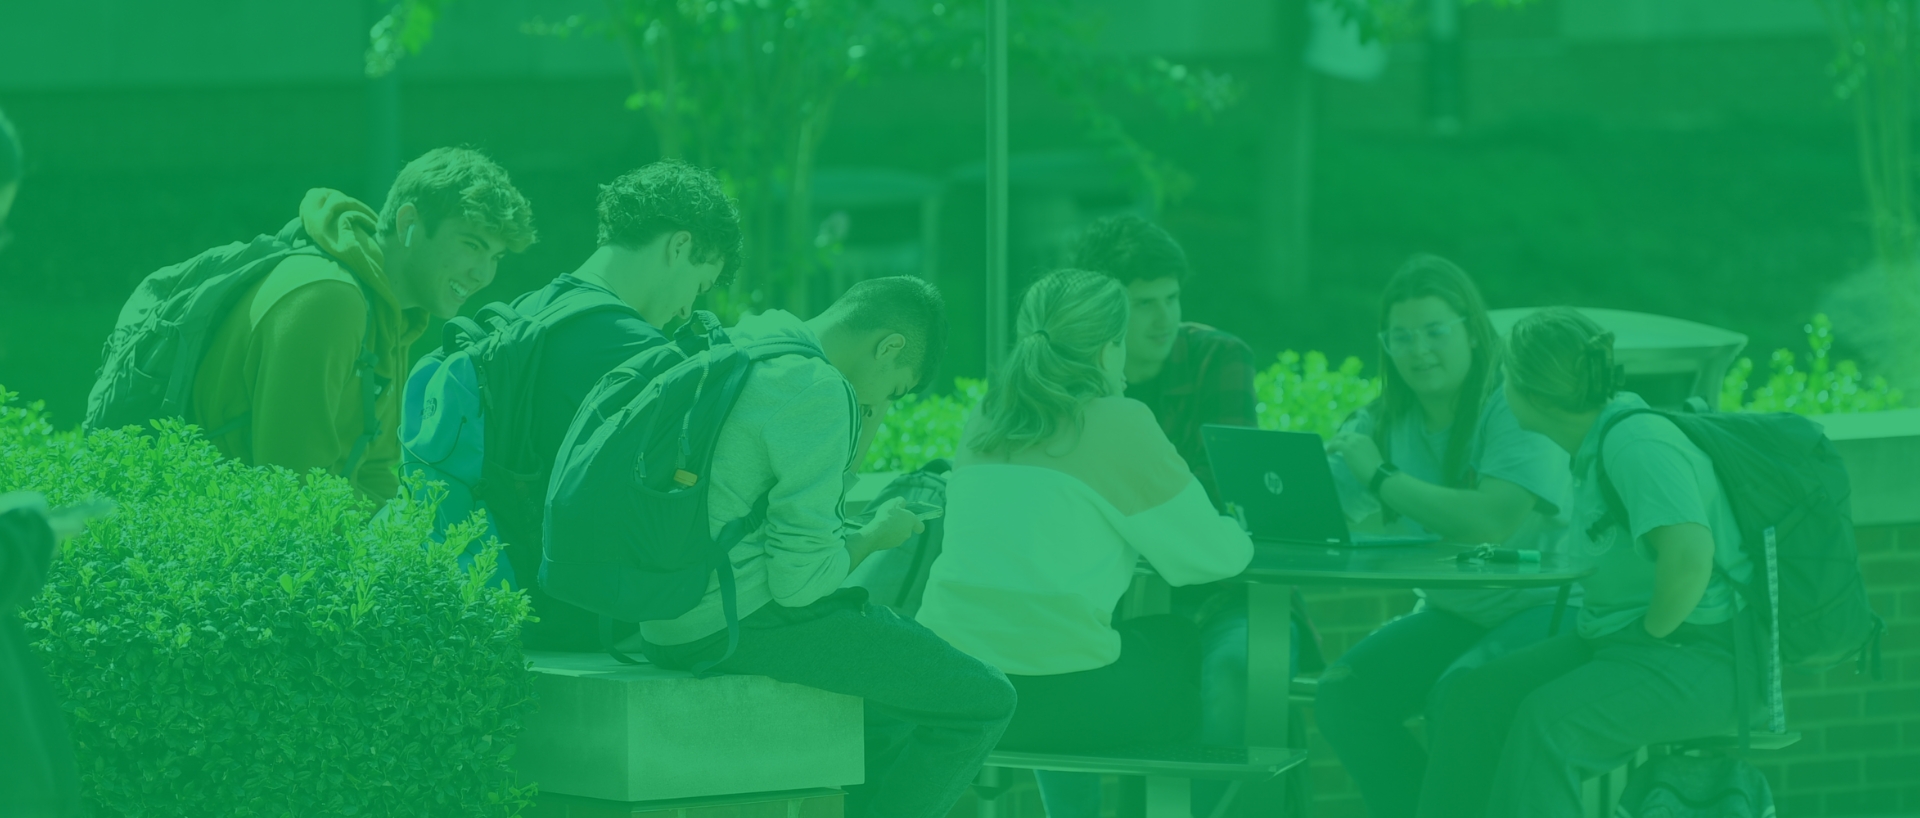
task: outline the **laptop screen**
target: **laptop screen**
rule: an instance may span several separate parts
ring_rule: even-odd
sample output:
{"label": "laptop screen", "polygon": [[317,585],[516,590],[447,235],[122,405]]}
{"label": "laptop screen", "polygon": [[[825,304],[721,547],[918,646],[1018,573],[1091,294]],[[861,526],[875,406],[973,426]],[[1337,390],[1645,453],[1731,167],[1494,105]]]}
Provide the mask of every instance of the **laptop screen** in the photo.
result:
{"label": "laptop screen", "polygon": [[1335,488],[1323,442],[1317,434],[1207,425],[1201,430],[1222,500],[1240,511],[1254,539],[1292,542],[1341,544],[1349,542],[1348,530]]}

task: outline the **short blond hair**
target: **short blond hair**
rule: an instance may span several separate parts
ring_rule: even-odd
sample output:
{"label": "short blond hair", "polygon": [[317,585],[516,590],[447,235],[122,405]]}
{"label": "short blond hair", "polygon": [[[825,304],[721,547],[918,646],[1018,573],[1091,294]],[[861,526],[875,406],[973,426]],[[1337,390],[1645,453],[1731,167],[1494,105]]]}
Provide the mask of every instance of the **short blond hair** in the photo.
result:
{"label": "short blond hair", "polygon": [[498,235],[512,252],[520,252],[537,240],[530,203],[513,185],[506,170],[476,149],[446,146],[429,151],[408,163],[398,174],[381,211],[377,228],[384,236],[395,233],[398,210],[407,203],[416,206],[429,233],[448,218],[463,217],[488,232]]}

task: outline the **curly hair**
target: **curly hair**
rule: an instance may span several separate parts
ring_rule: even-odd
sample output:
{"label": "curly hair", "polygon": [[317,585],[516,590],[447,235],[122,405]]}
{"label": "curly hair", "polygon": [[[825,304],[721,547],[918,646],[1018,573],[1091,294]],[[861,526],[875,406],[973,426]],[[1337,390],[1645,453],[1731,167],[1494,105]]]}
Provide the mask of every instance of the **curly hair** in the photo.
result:
{"label": "curly hair", "polygon": [[483,154],[471,148],[442,147],[431,150],[408,163],[398,174],[381,211],[377,228],[382,235],[394,235],[399,208],[411,202],[418,210],[429,235],[447,218],[464,217],[485,231],[499,236],[513,252],[520,252],[537,240],[529,201],[513,186],[506,170]]}
{"label": "curly hair", "polygon": [[717,285],[725,286],[742,265],[743,243],[739,213],[734,201],[726,195],[718,179],[708,171],[677,160],[664,160],[635,169],[602,186],[598,201],[598,243],[603,246],[612,244],[631,249],[641,247],[666,234],[684,230],[693,236],[692,257],[698,263],[721,262],[723,274]]}
{"label": "curly hair", "polygon": [[1124,215],[1097,220],[1086,229],[1074,253],[1071,266],[1076,269],[1104,273],[1125,284],[1141,281],[1154,281],[1168,278],[1185,279],[1189,272],[1188,259],[1183,249],[1165,230],[1138,216]]}

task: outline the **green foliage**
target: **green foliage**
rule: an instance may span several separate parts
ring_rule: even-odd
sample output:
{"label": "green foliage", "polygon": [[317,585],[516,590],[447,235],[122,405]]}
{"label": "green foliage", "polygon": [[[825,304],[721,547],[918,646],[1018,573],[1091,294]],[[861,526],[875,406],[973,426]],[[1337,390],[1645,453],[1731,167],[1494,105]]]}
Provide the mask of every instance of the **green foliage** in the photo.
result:
{"label": "green foliage", "polygon": [[1884,377],[1865,377],[1851,360],[1830,361],[1830,352],[1834,342],[1831,323],[1825,314],[1816,314],[1805,328],[1811,353],[1809,364],[1802,370],[1796,355],[1788,349],[1777,350],[1769,360],[1770,372],[1764,384],[1749,389],[1755,366],[1750,358],[1740,358],[1731,369],[1724,380],[1720,404],[1723,411],[1792,412],[1805,415],[1866,412],[1897,408],[1905,404],[1900,390],[1891,387]]}
{"label": "green foliage", "polygon": [[935,459],[952,457],[958,448],[966,415],[979,405],[986,392],[986,381],[977,379],[957,378],[951,395],[930,394],[907,397],[896,403],[875,433],[866,461],[866,470],[885,472],[914,470]]}
{"label": "green foliage", "polygon": [[1303,355],[1290,350],[1279,354],[1277,362],[1255,376],[1256,408],[1260,428],[1314,432],[1329,439],[1352,412],[1369,404],[1380,394],[1380,381],[1360,376],[1364,366],[1360,358],[1348,357],[1335,369],[1329,369],[1327,357],[1322,352],[1310,351]]}
{"label": "green foliage", "polygon": [[[531,21],[522,30],[543,36],[611,38],[621,46],[632,87],[625,104],[648,118],[664,156],[715,169],[741,206],[747,262],[741,276],[747,309],[776,303],[808,314],[806,281],[820,261],[810,249],[817,230],[809,195],[818,146],[829,130],[838,99],[849,87],[879,77],[976,68],[983,64],[984,2],[977,0],[606,0],[606,14]],[[1184,187],[1184,177],[1130,136],[1106,106],[1120,93],[1150,100],[1171,115],[1216,113],[1232,102],[1237,90],[1226,76],[1160,59],[1138,59],[1093,47],[1096,13],[1066,0],[1009,3],[1009,59],[1037,70],[1075,113],[1101,148],[1135,163],[1158,195]],[[434,21],[445,16],[459,0],[400,0],[370,31],[367,70],[375,77],[428,43]]]}
{"label": "green foliage", "polygon": [[46,590],[25,613],[27,629],[70,713],[85,793],[102,816],[507,816],[519,813],[530,797],[507,764],[533,693],[517,633],[529,610],[523,594],[483,584],[497,544],[470,576],[457,568],[457,555],[480,529],[472,524],[429,549],[430,507],[400,500],[378,519],[344,481],[317,473],[304,480],[287,470],[251,469],[221,458],[191,427],[161,423],[153,436],[127,429],[86,434],[53,432],[37,406],[21,408],[0,392],[0,490],[38,489],[57,507],[95,497],[112,498],[120,511],[59,547]]}
{"label": "green foliage", "polygon": [[[1363,365],[1359,358],[1346,358],[1338,369],[1330,369],[1324,353],[1286,351],[1270,367],[1254,376],[1260,428],[1315,432],[1329,438],[1348,415],[1376,399],[1380,389],[1378,380],[1361,377]],[[985,380],[958,378],[952,395],[909,396],[896,404],[876,432],[865,463],[866,471],[913,471],[932,459],[952,457],[958,448],[966,415],[978,406],[988,390]]]}

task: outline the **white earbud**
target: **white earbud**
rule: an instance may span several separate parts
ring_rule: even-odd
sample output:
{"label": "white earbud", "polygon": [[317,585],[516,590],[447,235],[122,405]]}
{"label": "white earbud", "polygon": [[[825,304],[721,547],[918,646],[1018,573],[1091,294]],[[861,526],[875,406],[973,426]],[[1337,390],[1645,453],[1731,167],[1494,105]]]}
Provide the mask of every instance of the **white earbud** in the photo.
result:
{"label": "white earbud", "polygon": [[408,230],[405,239],[405,246],[411,247],[411,245],[415,230],[417,229],[417,225],[411,225]]}

